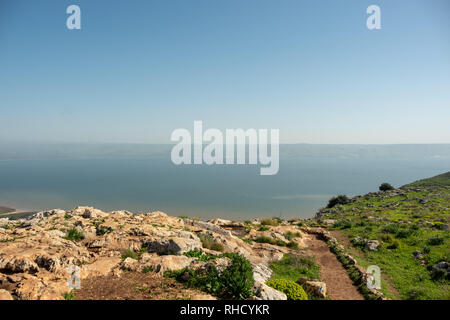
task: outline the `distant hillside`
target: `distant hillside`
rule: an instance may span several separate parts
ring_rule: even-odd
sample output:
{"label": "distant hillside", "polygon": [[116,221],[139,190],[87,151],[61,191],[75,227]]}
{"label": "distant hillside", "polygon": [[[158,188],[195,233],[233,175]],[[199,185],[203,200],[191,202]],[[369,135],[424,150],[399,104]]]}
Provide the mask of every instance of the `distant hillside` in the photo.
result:
{"label": "distant hillside", "polygon": [[1,206],[0,207],[0,214],[8,213],[16,211],[15,210],[15,209],[7,207]]}
{"label": "distant hillside", "polygon": [[414,186],[412,187],[423,186],[423,187],[430,186],[450,186],[450,172],[448,172],[429,178],[416,181],[410,184],[405,185],[404,187],[409,187]]}

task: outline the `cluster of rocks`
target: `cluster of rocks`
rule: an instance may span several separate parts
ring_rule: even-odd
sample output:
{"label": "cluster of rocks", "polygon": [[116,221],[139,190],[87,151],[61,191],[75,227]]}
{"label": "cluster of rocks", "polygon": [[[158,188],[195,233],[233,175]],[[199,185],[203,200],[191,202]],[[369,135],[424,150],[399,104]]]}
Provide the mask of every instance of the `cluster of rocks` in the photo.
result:
{"label": "cluster of rocks", "polygon": [[380,244],[378,240],[371,240],[366,238],[362,238],[362,237],[357,236],[352,239],[352,243],[356,246],[364,247],[365,250],[372,251],[378,251]]}
{"label": "cluster of rocks", "polygon": [[[68,267],[79,266],[81,273],[81,279],[94,276],[112,275],[120,277],[124,270],[138,271],[149,270],[160,273],[170,270],[178,270],[186,267],[196,269],[214,266],[219,270],[227,267],[230,262],[228,258],[217,258],[204,263],[182,254],[192,250],[201,250],[206,253],[217,255],[221,253],[204,248],[197,234],[206,232],[217,242],[221,244],[225,252],[235,252],[243,255],[253,264],[254,272],[256,299],[286,299],[286,295],[264,284],[273,272],[267,267],[272,261],[281,259],[287,249],[264,243],[256,243],[250,244],[241,240],[223,227],[237,225],[231,222],[218,219],[208,222],[171,217],[161,212],[134,214],[128,211],[115,211],[107,213],[90,207],[78,207],[70,211],[56,209],[37,213],[27,219],[14,220],[0,219],[0,299],[63,299],[62,295],[71,290],[67,288]],[[129,256],[124,258],[123,254],[125,250],[135,252],[139,258]],[[70,237],[69,231],[75,231],[80,238],[74,239]]]}

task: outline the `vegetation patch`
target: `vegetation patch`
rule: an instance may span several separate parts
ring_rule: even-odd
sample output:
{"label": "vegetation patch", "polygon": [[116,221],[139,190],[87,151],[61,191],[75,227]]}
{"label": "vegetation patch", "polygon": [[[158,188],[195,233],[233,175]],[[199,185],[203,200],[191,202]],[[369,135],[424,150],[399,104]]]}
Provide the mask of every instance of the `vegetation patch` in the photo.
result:
{"label": "vegetation patch", "polygon": [[194,270],[186,268],[175,271],[167,271],[163,274],[168,277],[175,278],[177,281],[185,283],[188,287],[198,288],[204,291],[226,299],[244,299],[249,298],[254,295],[251,289],[254,283],[253,274],[253,269],[251,263],[244,257],[236,253],[223,253],[216,258],[226,257],[231,259],[231,263],[226,269],[221,272],[216,267],[212,266],[204,270]]}
{"label": "vegetation patch", "polygon": [[319,280],[320,266],[316,264],[313,257],[307,257],[299,255],[293,254],[285,254],[281,260],[270,264],[270,268],[273,272],[272,279],[277,279],[279,278],[288,280],[297,281],[301,277],[305,277],[313,279]]}
{"label": "vegetation patch", "polygon": [[284,279],[273,279],[266,282],[267,285],[273,288],[286,294],[288,300],[308,300],[308,296],[307,294],[302,287],[302,286],[293,281]]}
{"label": "vegetation patch", "polygon": [[84,233],[75,228],[72,228],[68,230],[66,234],[65,239],[72,241],[80,241],[84,239],[85,238]]}
{"label": "vegetation patch", "polygon": [[201,232],[197,234],[202,243],[202,247],[205,248],[216,251],[222,252],[225,250],[224,249],[223,245],[215,240],[211,234]]}

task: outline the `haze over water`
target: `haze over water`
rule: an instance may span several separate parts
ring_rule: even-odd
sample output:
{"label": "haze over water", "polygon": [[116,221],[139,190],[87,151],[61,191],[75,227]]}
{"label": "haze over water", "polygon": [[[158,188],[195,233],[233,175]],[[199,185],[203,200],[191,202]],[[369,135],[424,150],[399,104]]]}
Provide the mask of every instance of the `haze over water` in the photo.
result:
{"label": "haze over water", "polygon": [[297,217],[304,218],[313,216],[316,210],[325,205],[331,196],[339,194],[355,195],[377,190],[381,182],[388,182],[397,187],[416,180],[449,171],[450,145],[357,146],[341,145],[282,145],[280,152],[280,169],[278,174],[273,176],[260,176],[259,166],[241,165],[186,165],[176,166],[170,160],[170,146],[128,145],[75,145],[69,146],[48,145],[31,148],[20,148],[16,146],[3,146],[0,156],[0,205],[9,205],[19,209],[33,210],[59,208],[70,209],[80,205],[93,206],[107,211],[125,209],[137,212],[145,212],[159,210],[174,216],[185,215],[204,219],[218,217],[243,220],[259,217],[280,216],[284,218]]}

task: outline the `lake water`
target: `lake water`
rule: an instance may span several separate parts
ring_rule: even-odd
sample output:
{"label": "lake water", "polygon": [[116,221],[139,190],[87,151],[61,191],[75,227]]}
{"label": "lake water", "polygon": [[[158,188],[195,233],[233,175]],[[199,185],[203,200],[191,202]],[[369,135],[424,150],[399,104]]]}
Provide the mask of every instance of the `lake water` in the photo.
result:
{"label": "lake water", "polygon": [[388,182],[397,187],[415,180],[449,171],[449,158],[406,159],[360,158],[282,156],[280,160],[280,172],[273,176],[259,176],[259,166],[237,165],[223,166],[175,166],[168,156],[158,156],[141,159],[109,158],[82,159],[0,160],[0,205],[7,205],[22,209],[47,209],[56,208],[71,209],[78,205],[91,206],[105,210],[127,209],[136,212],[145,212],[159,210],[175,216],[185,215],[204,219],[218,217],[244,220],[256,217],[312,217],[317,209],[326,205],[328,199],[335,194],[355,195],[375,191],[382,182]]}

